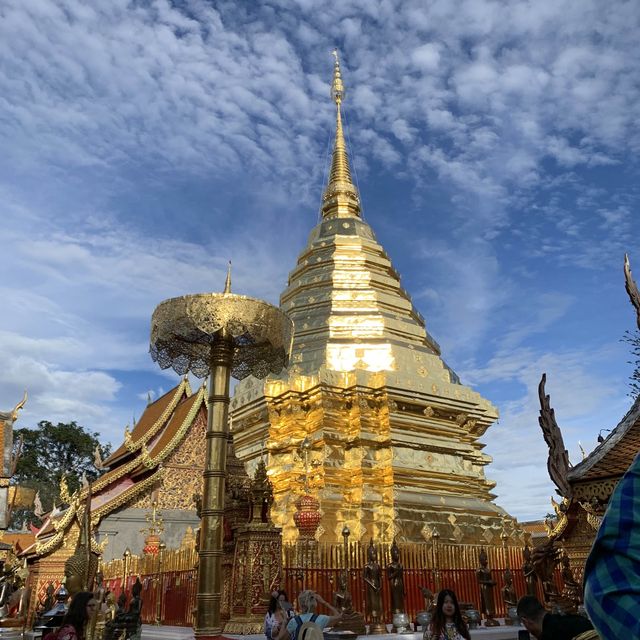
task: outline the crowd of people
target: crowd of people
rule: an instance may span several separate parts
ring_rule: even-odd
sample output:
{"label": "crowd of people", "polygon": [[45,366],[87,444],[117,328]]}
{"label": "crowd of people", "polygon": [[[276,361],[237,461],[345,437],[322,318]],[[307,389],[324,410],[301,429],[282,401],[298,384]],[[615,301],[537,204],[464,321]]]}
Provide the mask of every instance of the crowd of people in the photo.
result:
{"label": "crowd of people", "polygon": [[[285,591],[273,592],[265,620],[265,633],[267,640],[303,640],[298,633],[305,623],[313,622],[321,629],[330,628],[340,620],[342,614],[313,590],[302,591],[298,596],[299,614],[295,613]],[[587,617],[580,615],[550,613],[535,596],[526,595],[519,599],[517,606],[517,614],[524,628],[537,640],[596,640],[600,637]],[[442,589],[438,594],[429,625],[424,631],[424,640],[471,640],[469,629],[462,614],[455,592],[449,589]],[[324,605],[332,614],[330,615],[316,613],[317,605]]]}
{"label": "crowd of people", "polygon": [[[314,622],[321,629],[332,627],[341,619],[342,613],[325,600],[314,590],[304,590],[298,595],[299,614],[295,614],[284,590],[272,593],[268,611],[266,615],[264,632],[267,640],[302,640],[299,636],[300,629],[305,623]],[[452,590],[444,589],[439,592],[432,620],[424,635],[425,640],[470,640],[469,630],[463,618],[456,595]],[[330,615],[316,613],[317,605],[324,605],[332,614]]]}

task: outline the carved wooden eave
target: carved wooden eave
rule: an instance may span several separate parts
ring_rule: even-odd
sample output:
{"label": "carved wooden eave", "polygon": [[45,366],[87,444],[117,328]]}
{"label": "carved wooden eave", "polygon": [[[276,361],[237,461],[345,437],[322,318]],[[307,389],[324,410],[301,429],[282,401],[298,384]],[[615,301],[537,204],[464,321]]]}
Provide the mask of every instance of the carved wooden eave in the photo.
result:
{"label": "carved wooden eave", "polygon": [[[187,382],[183,380],[179,385],[157,401],[161,405],[152,409],[152,404],[146,408],[162,418],[162,423],[158,429],[159,418],[144,422],[144,415],[138,424],[146,425],[145,434],[137,440],[136,450],[121,456],[114,462],[110,456],[111,468],[91,485],[92,494],[91,507],[91,523],[93,528],[97,527],[102,519],[148,492],[161,481],[165,474],[162,464],[178,449],[190,430],[200,412],[206,412],[206,395],[204,387],[200,387],[197,392],[192,394]],[[36,537],[36,542],[23,552],[22,556],[34,559],[55,552],[71,534],[79,507],[88,490],[84,488],[69,498],[68,508],[48,514]],[[167,413],[168,406],[172,410]],[[123,450],[124,444],[118,450]]]}
{"label": "carved wooden eave", "polygon": [[568,474],[568,480],[572,487],[576,498],[581,501],[587,501],[595,498],[602,502],[607,500],[615,485],[628,468],[637,454],[640,450],[640,397],[622,420],[611,432],[604,442],[602,443],[581,462],[571,469]]}

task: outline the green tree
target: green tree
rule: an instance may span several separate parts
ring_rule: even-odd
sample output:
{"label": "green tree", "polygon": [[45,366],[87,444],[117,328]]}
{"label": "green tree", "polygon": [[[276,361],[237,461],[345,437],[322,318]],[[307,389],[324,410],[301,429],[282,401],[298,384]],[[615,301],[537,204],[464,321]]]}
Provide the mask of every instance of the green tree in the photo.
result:
{"label": "green tree", "polygon": [[[12,483],[32,488],[39,492],[41,502],[45,512],[49,511],[55,504],[60,505],[59,486],[61,478],[66,474],[69,489],[72,494],[80,485],[83,473],[89,481],[95,480],[102,472],[94,465],[94,450],[100,446],[103,460],[110,452],[110,445],[100,445],[97,433],[90,433],[75,422],[54,424],[48,421],[40,421],[36,429],[22,428],[14,431],[14,448],[19,447],[18,443],[22,439],[22,448]],[[19,529],[26,523],[40,523],[32,508],[22,508],[13,510],[10,527]]]}

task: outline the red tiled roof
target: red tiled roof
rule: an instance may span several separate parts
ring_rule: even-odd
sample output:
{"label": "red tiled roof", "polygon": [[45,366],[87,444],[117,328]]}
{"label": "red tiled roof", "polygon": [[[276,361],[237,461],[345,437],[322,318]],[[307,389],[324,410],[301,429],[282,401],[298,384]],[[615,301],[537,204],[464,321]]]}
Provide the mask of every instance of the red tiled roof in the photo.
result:
{"label": "red tiled roof", "polygon": [[[147,406],[131,433],[131,442],[137,445],[134,450],[139,449],[142,443],[144,443],[158,431],[162,426],[159,422],[172,405],[176,405],[180,400],[182,396],[189,395],[188,383],[184,379],[181,383]],[[112,466],[133,452],[124,441],[103,463],[107,467]]]}
{"label": "red tiled roof", "polygon": [[[189,415],[193,412],[198,410],[200,406],[204,403],[205,395],[203,391],[199,391],[180,403],[176,408],[166,426],[151,442],[148,447],[149,456],[152,460],[160,462],[173,448],[178,442],[174,442],[172,447],[171,445],[174,438],[178,437],[181,430],[186,433],[188,427],[192,421],[194,416],[189,421]],[[142,463],[132,472],[132,476],[135,477],[142,473],[146,472],[149,468]]]}

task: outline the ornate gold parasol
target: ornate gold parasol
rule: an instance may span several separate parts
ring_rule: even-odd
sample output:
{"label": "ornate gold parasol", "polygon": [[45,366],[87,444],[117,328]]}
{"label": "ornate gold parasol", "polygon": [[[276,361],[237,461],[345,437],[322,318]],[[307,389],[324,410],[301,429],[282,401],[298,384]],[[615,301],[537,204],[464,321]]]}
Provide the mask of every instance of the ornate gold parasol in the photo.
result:
{"label": "ornate gold parasol", "polygon": [[197,603],[195,634],[199,639],[221,634],[220,612],[223,541],[224,485],[226,466],[226,453],[230,375],[240,380],[250,375],[263,379],[270,373],[278,373],[287,365],[293,334],[293,323],[283,312],[263,301],[230,293],[230,272],[223,293],[197,294],[168,299],[157,306],[152,317],[150,354],[162,369],[172,368],[181,375],[190,372],[199,377],[209,376],[207,443],[203,481]]}

